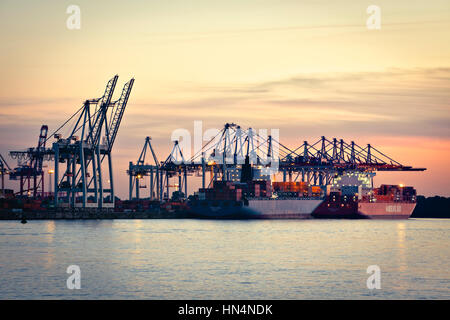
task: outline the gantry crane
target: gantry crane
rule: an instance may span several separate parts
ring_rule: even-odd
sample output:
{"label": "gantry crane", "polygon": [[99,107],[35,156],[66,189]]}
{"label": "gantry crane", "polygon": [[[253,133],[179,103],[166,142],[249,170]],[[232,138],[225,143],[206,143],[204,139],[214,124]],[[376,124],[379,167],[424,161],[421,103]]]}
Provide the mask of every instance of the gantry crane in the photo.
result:
{"label": "gantry crane", "polygon": [[174,141],[174,146],[168,158],[161,165],[159,169],[160,176],[158,188],[160,199],[163,199],[163,191],[169,196],[170,178],[178,176],[180,188],[187,190],[187,176],[194,172],[202,176],[202,188],[206,187],[206,173],[210,172],[210,185],[213,180],[236,181],[243,181],[256,172],[260,175],[257,179],[272,179],[273,175],[282,174],[283,181],[295,181],[299,179],[313,185],[325,186],[331,184],[336,177],[346,172],[364,173],[371,177],[378,171],[424,171],[426,168],[416,168],[399,163],[369,144],[365,147],[361,147],[354,142],[347,143],[342,139],[335,138],[331,140],[323,137],[312,145],[305,141],[302,145],[294,149],[289,148],[278,141],[278,137],[259,132],[250,128],[244,131],[238,124],[228,123],[190,159],[185,159],[178,141]]}
{"label": "gantry crane", "polygon": [[20,180],[20,187],[19,194],[23,196],[25,192],[30,196],[36,197],[40,194],[44,198],[44,178],[43,163],[44,159],[48,160],[52,157],[50,150],[46,149],[46,145],[48,129],[48,125],[42,125],[39,136],[38,143],[36,148],[30,148],[24,151],[10,151],[10,156],[14,159],[18,159],[19,166],[10,172],[10,180]]}
{"label": "gantry crane", "polygon": [[[134,82],[133,78],[124,85],[120,98],[112,102],[113,95],[119,75],[115,75],[107,84],[103,97],[96,99],[86,100],[81,108],[55,132],[54,136],[57,140],[52,147],[55,159],[54,177],[55,181],[55,206],[62,206],[72,208],[113,208],[115,199],[111,152]],[[76,120],[69,136],[64,138],[58,133],[72,118]],[[64,169],[59,167],[59,163],[65,163]],[[103,167],[107,166],[106,177]]]}
{"label": "gantry crane", "polygon": [[2,195],[5,195],[5,189],[4,178],[6,174],[10,174],[12,170],[2,155],[0,153],[0,169],[1,181],[1,185]]}
{"label": "gantry crane", "polygon": [[[173,147],[171,152],[164,162],[161,163],[159,173],[160,174],[159,181],[160,183],[158,189],[159,195],[159,199],[164,200],[162,199],[168,200],[170,197],[170,193],[169,193],[171,185],[169,181],[171,177],[176,176],[178,177],[178,184],[177,188],[180,192],[184,189],[183,197],[187,197],[187,177],[188,171],[192,171],[193,167],[187,165],[189,164],[184,157],[178,141],[176,140]],[[164,194],[164,189],[167,191]],[[175,188],[176,185],[171,186]]]}
{"label": "gantry crane", "polygon": [[402,164],[383,153],[368,143],[366,147],[361,147],[352,140],[349,144],[342,139],[333,138],[332,141],[323,136],[319,140],[310,145],[307,141],[280,159],[280,167],[284,175],[285,182],[287,173],[292,180],[292,174],[297,173],[296,180],[301,174],[301,180],[306,181],[315,185],[325,185],[330,183],[335,177],[345,171],[372,173],[373,174],[378,171],[423,171],[427,168],[416,168]]}
{"label": "gantry crane", "polygon": [[[132,200],[134,187],[135,189],[135,196],[138,201],[140,197],[140,188],[144,188],[147,187],[139,182],[149,175],[150,183],[150,200],[159,199],[160,197],[158,189],[159,183],[159,169],[160,165],[158,161],[157,157],[151,144],[151,137],[146,137],[144,146],[135,165],[133,162],[129,162],[129,168],[127,172],[129,176],[129,200]],[[150,150],[153,160],[154,164],[146,164],[146,158],[147,150]]]}

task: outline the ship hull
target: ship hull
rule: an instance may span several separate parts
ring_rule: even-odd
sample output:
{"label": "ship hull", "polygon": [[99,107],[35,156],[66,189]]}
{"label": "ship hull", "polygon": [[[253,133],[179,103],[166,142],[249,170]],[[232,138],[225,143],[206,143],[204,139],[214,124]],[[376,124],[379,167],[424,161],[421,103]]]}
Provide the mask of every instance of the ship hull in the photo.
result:
{"label": "ship hull", "polygon": [[308,219],[312,218],[312,214],[317,207],[323,202],[323,199],[251,199],[247,201],[197,201],[190,204],[190,216],[196,218],[219,219]]}
{"label": "ship hull", "polygon": [[312,214],[313,217],[317,219],[367,219],[368,217],[358,214],[358,206],[357,202],[347,202],[345,203],[329,201],[327,200],[322,203]]}
{"label": "ship hull", "polygon": [[409,202],[384,202],[380,203],[366,202],[354,202],[343,205],[325,202],[316,209],[312,215],[314,218],[323,219],[408,219],[411,215],[417,203]]}
{"label": "ship hull", "polygon": [[395,202],[376,203],[366,202],[359,202],[358,205],[358,214],[362,216],[366,217],[370,219],[408,219],[411,215],[417,203]]}
{"label": "ship hull", "polygon": [[338,203],[325,201],[321,199],[251,199],[247,201],[234,201],[230,200],[216,201],[201,200],[193,202],[189,206],[189,216],[195,218],[218,219],[309,219],[313,218],[320,219],[408,219],[411,215],[417,203],[409,202],[356,202]]}
{"label": "ship hull", "polygon": [[219,201],[197,200],[199,201],[189,202],[189,209],[188,213],[189,217],[203,219],[245,219],[247,215],[247,211],[244,207],[242,201],[237,201],[227,200]]}
{"label": "ship hull", "polygon": [[323,199],[257,199],[253,200],[249,200],[248,208],[249,212],[249,216],[255,219],[308,219],[312,218],[312,214],[317,207],[323,202]]}

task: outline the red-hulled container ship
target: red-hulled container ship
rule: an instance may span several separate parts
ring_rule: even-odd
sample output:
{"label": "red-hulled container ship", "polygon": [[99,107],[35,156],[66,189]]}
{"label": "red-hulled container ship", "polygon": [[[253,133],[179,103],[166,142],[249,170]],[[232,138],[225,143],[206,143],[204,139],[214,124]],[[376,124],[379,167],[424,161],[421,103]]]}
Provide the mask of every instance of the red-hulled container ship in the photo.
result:
{"label": "red-hulled container ship", "polygon": [[378,188],[373,188],[368,185],[372,183],[372,177],[367,174],[361,174],[354,173],[345,175],[338,179],[330,188],[325,200],[311,215],[315,218],[327,218],[334,219],[338,218],[357,219],[408,219],[411,215],[416,205],[416,190],[412,187],[400,185],[382,185]]}

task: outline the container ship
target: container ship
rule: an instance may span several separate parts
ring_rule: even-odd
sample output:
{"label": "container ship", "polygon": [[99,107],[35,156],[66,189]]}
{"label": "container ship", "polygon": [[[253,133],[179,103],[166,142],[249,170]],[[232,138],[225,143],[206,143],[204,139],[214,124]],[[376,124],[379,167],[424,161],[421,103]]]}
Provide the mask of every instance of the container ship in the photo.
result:
{"label": "container ship", "polygon": [[382,185],[378,188],[372,188],[373,174],[361,173],[349,173],[338,177],[334,181],[333,185],[329,186],[326,198],[312,214],[314,218],[324,218],[337,219],[341,218],[354,219],[408,219],[411,215],[416,205],[416,191],[413,187],[400,185]]}
{"label": "container ship", "polygon": [[416,190],[412,187],[408,187],[401,185],[382,185],[378,188],[372,188],[374,173],[345,173],[336,177],[331,185],[321,187],[309,185],[305,182],[270,182],[270,180],[253,180],[245,182],[229,181],[213,181],[212,188],[202,188],[190,199],[188,204],[190,215],[197,218],[242,219],[308,219],[312,218],[323,219],[406,219],[410,217],[416,205]]}
{"label": "container ship", "polygon": [[[304,183],[273,183],[279,189],[273,192],[273,186],[270,181],[262,180],[258,180],[245,183],[228,181],[213,181],[213,187],[200,189],[189,202],[190,213],[192,217],[201,218],[238,219],[307,219],[312,218],[312,214],[317,207],[324,201],[321,188],[308,186]],[[306,186],[302,191],[300,187],[302,184]]]}
{"label": "container ship", "polygon": [[324,200],[324,194],[322,188],[315,186],[310,186],[304,182],[275,182],[271,183],[270,174],[264,174],[263,169],[252,167],[247,156],[246,163],[239,168],[229,168],[228,176],[226,181],[218,180],[212,182],[212,188],[202,188],[189,199],[188,204],[190,216],[198,218],[241,219],[307,219],[312,218],[312,214]]}

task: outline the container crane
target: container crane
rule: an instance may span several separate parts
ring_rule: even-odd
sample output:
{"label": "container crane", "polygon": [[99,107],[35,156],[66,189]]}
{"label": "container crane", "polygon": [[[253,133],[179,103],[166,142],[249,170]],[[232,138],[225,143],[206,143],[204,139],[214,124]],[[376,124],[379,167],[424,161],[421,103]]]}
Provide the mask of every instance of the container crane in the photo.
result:
{"label": "container crane", "polygon": [[[112,101],[113,94],[118,80],[118,74],[108,81],[103,97],[96,99],[86,100],[81,108],[60,127],[57,132],[72,119],[77,119],[69,135],[65,140],[58,132],[54,135],[57,140],[52,147],[55,157],[55,206],[64,206],[72,208],[78,207],[83,208],[113,208],[115,199],[112,166],[111,152],[131,91],[134,82],[134,78],[126,83],[118,100]],[[104,174],[103,161],[107,157],[107,178]],[[59,163],[64,163],[65,167],[60,174]],[[81,193],[81,199],[77,195]],[[103,197],[107,194],[106,199]]]}
{"label": "container crane", "polygon": [[10,167],[7,162],[1,154],[0,155],[0,169],[1,181],[1,185],[2,195],[5,195],[4,178],[5,175],[10,173],[12,171]]}
{"label": "container crane", "polygon": [[361,147],[353,141],[347,143],[342,139],[321,137],[317,142],[310,144],[306,141],[295,149],[288,148],[271,135],[267,136],[257,132],[251,128],[244,130],[239,126],[233,123],[228,123],[190,159],[184,159],[179,145],[175,142],[174,148],[167,159],[160,167],[160,184],[158,189],[162,198],[164,187],[168,196],[169,178],[178,175],[179,180],[183,172],[185,179],[178,184],[186,189],[186,176],[193,172],[201,174],[202,178],[202,189],[206,186],[205,180],[206,172],[210,171],[210,180],[238,181],[248,179],[250,174],[258,179],[266,180],[279,173],[283,174],[283,181],[297,181],[297,179],[315,186],[325,186],[331,184],[334,179],[345,172],[352,172],[373,176],[378,171],[423,171],[427,168],[417,168],[402,164],[383,153],[369,143],[366,147]]}
{"label": "container crane", "polygon": [[[135,189],[136,200],[137,198],[139,201],[140,193],[139,188],[145,187],[139,183],[145,176],[149,176],[150,180],[150,200],[158,199],[160,198],[158,190],[159,182],[159,170],[160,166],[157,157],[151,144],[151,137],[146,137],[145,141],[144,146],[136,163],[130,162],[127,172],[129,176],[129,200],[132,200],[133,192],[134,187]],[[149,149],[153,159],[154,165],[147,164],[145,163],[147,152]]]}
{"label": "container crane", "polygon": [[[49,160],[51,157],[51,151],[46,149],[46,145],[48,129],[48,125],[42,125],[39,136],[38,143],[36,148],[30,148],[24,151],[11,151],[10,156],[14,159],[18,159],[20,165],[10,173],[10,180],[20,180],[20,189],[19,194],[23,195],[25,191],[29,195],[31,195],[36,198],[40,192],[43,198],[44,194],[44,178],[43,163],[44,159]],[[20,162],[25,161],[24,164]]]}

